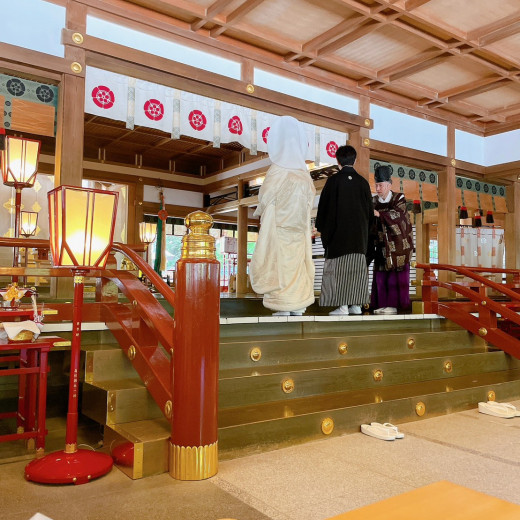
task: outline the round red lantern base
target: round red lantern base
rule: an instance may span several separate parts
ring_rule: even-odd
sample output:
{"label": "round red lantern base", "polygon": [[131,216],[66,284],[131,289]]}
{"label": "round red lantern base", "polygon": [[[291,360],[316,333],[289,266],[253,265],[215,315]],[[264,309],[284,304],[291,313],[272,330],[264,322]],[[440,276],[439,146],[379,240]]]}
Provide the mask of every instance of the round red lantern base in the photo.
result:
{"label": "round red lantern base", "polygon": [[104,475],[111,470],[113,463],[112,457],[106,454],[88,450],[78,450],[73,453],[67,453],[63,451],[54,452],[43,457],[32,461],[25,467],[25,476],[26,480],[47,484],[75,484],[77,485],[87,483],[94,479]]}

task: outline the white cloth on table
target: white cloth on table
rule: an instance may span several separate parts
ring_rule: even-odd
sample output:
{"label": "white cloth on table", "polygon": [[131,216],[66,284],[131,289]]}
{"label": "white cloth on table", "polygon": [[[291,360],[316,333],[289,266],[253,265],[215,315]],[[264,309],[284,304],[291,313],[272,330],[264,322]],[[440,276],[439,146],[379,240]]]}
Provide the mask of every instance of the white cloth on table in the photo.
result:
{"label": "white cloth on table", "polygon": [[35,322],[30,320],[14,322],[3,322],[2,324],[6,335],[9,339],[14,340],[17,335],[22,331],[27,330],[33,332],[36,339],[39,335],[42,329]]}

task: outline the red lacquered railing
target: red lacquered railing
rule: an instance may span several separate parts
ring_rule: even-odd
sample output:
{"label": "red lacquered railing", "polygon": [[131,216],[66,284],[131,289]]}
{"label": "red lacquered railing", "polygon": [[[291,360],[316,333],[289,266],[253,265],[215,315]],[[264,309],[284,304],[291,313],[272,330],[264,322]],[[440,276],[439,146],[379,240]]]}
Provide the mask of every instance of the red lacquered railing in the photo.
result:
{"label": "red lacquered railing", "polygon": [[[190,231],[183,249],[183,259],[179,260],[176,281],[180,288],[176,312],[177,326],[173,318],[143,283],[129,271],[109,268],[89,271],[88,278],[97,278],[96,303],[84,303],[83,317],[105,322],[164,414],[173,423],[170,451],[170,474],[175,478],[186,480],[198,480],[212,476],[217,472],[218,462],[217,421],[219,319],[219,263],[214,257],[214,240],[209,234],[212,218],[201,212],[194,212],[185,220]],[[143,251],[145,247],[113,243],[112,252],[121,252],[138,267],[171,307],[175,309],[175,293],[136,251]],[[70,277],[74,274],[67,268],[48,268],[0,267],[0,275],[15,276],[33,276]],[[49,240],[0,238],[0,246],[49,249]],[[60,319],[70,319],[69,304],[56,304],[60,309]],[[119,303],[118,291],[124,294],[129,303]],[[178,347],[174,357],[174,341]],[[197,457],[192,456],[195,449]]]}
{"label": "red lacquered railing", "polygon": [[[422,290],[422,297],[425,312],[439,314],[453,321],[465,329],[486,339],[491,344],[520,359],[520,341],[513,335],[508,333],[499,326],[498,315],[502,321],[507,321],[520,328],[520,315],[512,309],[520,307],[520,294],[513,289],[520,289],[520,271],[511,269],[477,268],[439,264],[421,264],[417,263],[416,268],[424,270],[423,278],[421,282]],[[442,271],[451,272],[469,278],[472,282],[440,281],[434,271]],[[439,300],[438,293],[439,288],[447,289],[460,295],[470,301]],[[499,284],[485,277],[479,273],[500,274],[512,275],[513,284]],[[490,289],[499,294],[494,299],[487,295]]]}

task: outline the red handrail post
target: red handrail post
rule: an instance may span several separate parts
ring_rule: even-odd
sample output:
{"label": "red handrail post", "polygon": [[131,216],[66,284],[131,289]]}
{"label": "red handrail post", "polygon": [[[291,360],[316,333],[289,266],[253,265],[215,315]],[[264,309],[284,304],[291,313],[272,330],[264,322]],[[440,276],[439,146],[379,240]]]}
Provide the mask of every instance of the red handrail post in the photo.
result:
{"label": "red handrail post", "polygon": [[[110,303],[118,303],[118,289],[116,284],[111,280],[107,278],[102,277],[96,279],[96,292],[95,294],[97,302]],[[108,269],[117,269],[117,262],[114,254],[111,252],[108,257],[106,267]]]}
{"label": "red handrail post", "polygon": [[172,431],[170,442],[170,476],[180,480],[201,480],[214,476],[218,470],[218,385],[219,355],[220,265],[215,256],[215,239],[208,233],[213,221],[209,215],[200,210],[186,216],[187,235],[183,238],[182,255],[176,266],[176,295],[174,341],[174,351],[172,357],[173,398]]}
{"label": "red handrail post", "polygon": [[424,269],[423,275],[422,288],[422,299],[424,303],[424,312],[429,314],[432,313],[437,313],[438,307],[438,293],[437,286],[432,284],[436,281],[436,277],[434,272],[429,265],[420,266]]}

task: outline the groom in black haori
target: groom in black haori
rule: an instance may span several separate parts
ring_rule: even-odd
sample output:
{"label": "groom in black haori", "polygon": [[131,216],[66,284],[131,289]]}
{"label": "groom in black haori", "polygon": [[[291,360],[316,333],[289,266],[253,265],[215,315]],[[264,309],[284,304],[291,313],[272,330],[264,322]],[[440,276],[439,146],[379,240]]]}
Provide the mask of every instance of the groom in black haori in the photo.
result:
{"label": "groom in black haori", "polygon": [[352,146],[340,146],[336,153],[336,158],[341,168],[339,172],[328,178],[320,197],[315,227],[320,233],[325,255],[320,301],[320,306],[339,306],[328,314],[335,315],[361,314],[361,306],[369,302],[367,251],[369,234],[374,218],[372,199],[369,182],[353,169],[357,154]]}
{"label": "groom in black haori", "polygon": [[373,200],[376,220],[377,234],[374,238],[375,246],[375,253],[371,300],[371,307],[375,309],[373,314],[396,314],[398,309],[407,309],[410,305],[409,289],[410,263],[414,247],[412,226],[406,207],[406,200],[404,194],[392,191],[391,170],[389,166],[378,166],[375,171],[375,177],[376,195]]}

